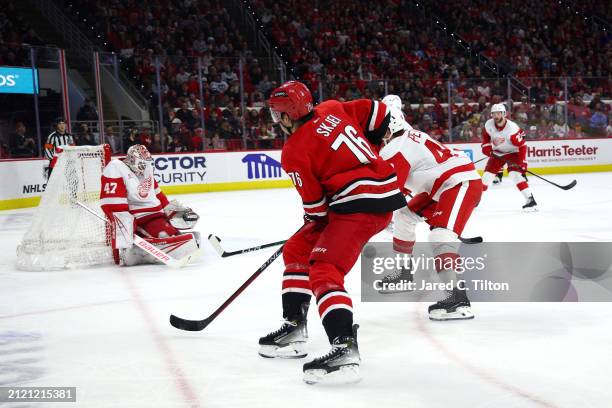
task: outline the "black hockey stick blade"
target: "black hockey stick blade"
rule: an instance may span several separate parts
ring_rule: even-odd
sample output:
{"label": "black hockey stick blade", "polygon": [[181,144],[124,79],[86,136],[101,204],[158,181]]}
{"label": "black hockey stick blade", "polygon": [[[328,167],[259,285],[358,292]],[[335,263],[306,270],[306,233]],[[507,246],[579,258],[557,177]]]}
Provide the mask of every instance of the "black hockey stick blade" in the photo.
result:
{"label": "black hockey stick blade", "polygon": [[460,241],[465,244],[473,244],[482,243],[483,241],[483,240],[482,236],[476,236],[478,237],[473,237],[469,238],[459,237]]}
{"label": "black hockey stick blade", "polygon": [[575,179],[571,182],[568,184],[564,186],[553,182],[539,175],[528,170],[526,172],[542,180],[559,188],[564,190],[568,190],[574,187],[577,183]]}
{"label": "black hockey stick blade", "polygon": [[574,180],[572,182],[565,186],[559,186],[560,188],[564,190],[568,190],[576,186],[577,182],[578,181]]}
{"label": "black hockey stick blade", "polygon": [[222,248],[220,244],[221,240],[219,237],[212,234],[210,234],[208,238],[209,241],[213,247],[221,257],[225,257],[252,252],[271,247],[284,244],[286,240],[270,243],[239,250],[233,251],[227,251]]}
{"label": "black hockey stick blade", "polygon": [[170,324],[174,327],[181,330],[188,331],[200,331],[204,329],[213,319],[208,318],[201,320],[190,320],[181,318],[171,314],[170,319]]}
{"label": "black hockey stick blade", "polygon": [[230,305],[254,280],[271,264],[282,254],[283,247],[282,246],[256,270],[231,296],[225,300],[223,304],[216,309],[211,315],[204,319],[200,320],[191,320],[183,319],[174,315],[170,315],[170,324],[177,329],[188,331],[200,331],[204,329]]}

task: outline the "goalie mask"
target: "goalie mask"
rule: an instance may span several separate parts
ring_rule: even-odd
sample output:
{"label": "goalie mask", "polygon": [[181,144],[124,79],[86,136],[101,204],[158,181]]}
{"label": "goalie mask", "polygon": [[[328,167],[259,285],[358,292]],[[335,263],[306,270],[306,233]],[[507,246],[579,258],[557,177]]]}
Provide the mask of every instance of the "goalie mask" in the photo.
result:
{"label": "goalie mask", "polygon": [[153,166],[153,159],[150,153],[144,145],[137,144],[132,146],[128,149],[126,158],[125,163],[138,177],[143,176],[147,170],[152,170]]}

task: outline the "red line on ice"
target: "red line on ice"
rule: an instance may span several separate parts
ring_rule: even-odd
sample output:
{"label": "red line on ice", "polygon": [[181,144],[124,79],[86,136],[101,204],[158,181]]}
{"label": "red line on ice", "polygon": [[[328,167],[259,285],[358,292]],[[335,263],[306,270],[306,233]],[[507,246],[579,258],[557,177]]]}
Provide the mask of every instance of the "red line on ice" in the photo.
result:
{"label": "red line on ice", "polygon": [[122,299],[124,300],[118,300],[102,302],[93,303],[81,305],[77,305],[58,308],[43,310],[39,311],[27,312],[10,315],[0,315],[0,319],[7,319],[27,316],[44,314],[58,312],[67,311],[77,309],[93,307],[101,306],[118,303],[127,302],[130,300]]}
{"label": "red line on ice", "polygon": [[442,343],[438,340],[428,331],[424,322],[424,318],[415,311],[414,315],[418,329],[433,345],[445,354],[448,358],[469,371],[481,379],[515,395],[523,398],[542,407],[551,408],[557,408],[557,406],[537,396],[522,390],[514,385],[505,383],[484,370],[464,360],[450,350]]}
{"label": "red line on ice", "polygon": [[200,403],[198,398],[192,387],[169,347],[164,341],[154,322],[155,322],[144,302],[138,290],[131,280],[128,274],[121,273],[132,295],[133,299],[142,315],[157,346],[164,358],[167,370],[171,373],[178,389],[188,406],[192,408],[200,408]]}

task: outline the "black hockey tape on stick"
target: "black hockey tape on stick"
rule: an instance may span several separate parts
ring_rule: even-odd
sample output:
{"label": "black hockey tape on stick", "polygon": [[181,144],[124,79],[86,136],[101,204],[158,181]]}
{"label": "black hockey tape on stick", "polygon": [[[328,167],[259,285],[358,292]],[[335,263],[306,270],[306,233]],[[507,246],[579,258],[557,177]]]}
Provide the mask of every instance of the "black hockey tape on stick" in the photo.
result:
{"label": "black hockey tape on stick", "polygon": [[170,324],[177,329],[188,331],[200,331],[204,329],[232,303],[250,284],[282,254],[283,247],[282,246],[256,270],[231,296],[207,318],[200,320],[189,320],[178,317],[174,315],[170,315]]}
{"label": "black hockey tape on stick", "polygon": [[240,254],[257,251],[263,249],[270,247],[285,244],[286,240],[265,244],[244,249],[233,251],[225,251],[220,244],[221,240],[220,238],[212,234],[210,234],[208,238],[209,241],[218,254],[222,257],[227,257]]}

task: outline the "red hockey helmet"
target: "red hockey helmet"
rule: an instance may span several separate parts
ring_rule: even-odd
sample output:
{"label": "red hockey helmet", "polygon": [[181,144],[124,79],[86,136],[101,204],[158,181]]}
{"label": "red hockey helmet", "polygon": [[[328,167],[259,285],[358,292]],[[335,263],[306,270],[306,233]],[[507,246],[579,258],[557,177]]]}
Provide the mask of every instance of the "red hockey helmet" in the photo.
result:
{"label": "red hockey helmet", "polygon": [[291,120],[297,120],[311,112],[313,109],[313,100],[312,95],[308,88],[303,83],[296,81],[288,81],[272,91],[271,95],[268,101],[272,118],[276,124],[280,121],[282,113],[286,113]]}

